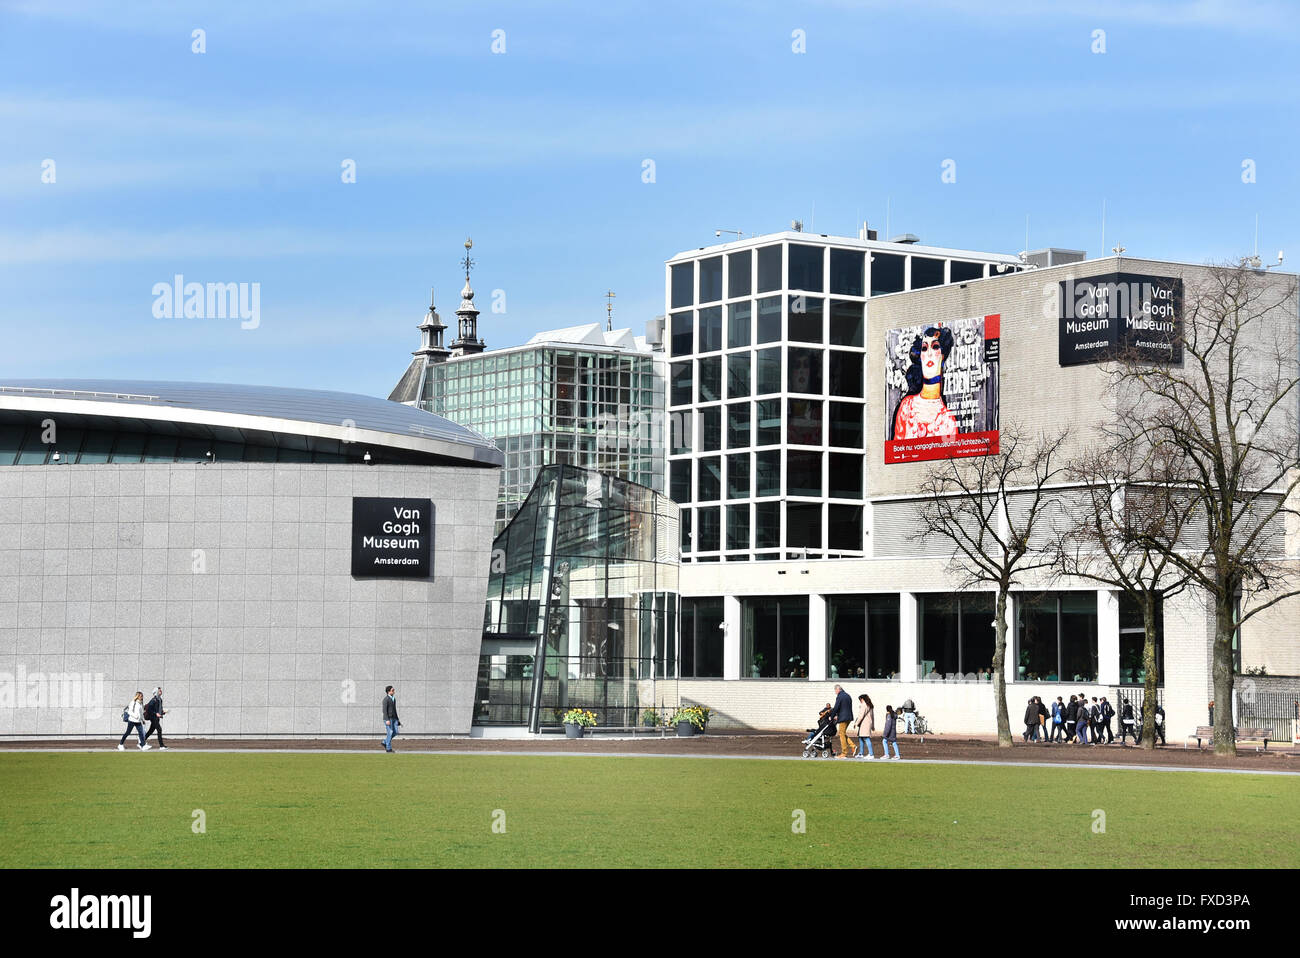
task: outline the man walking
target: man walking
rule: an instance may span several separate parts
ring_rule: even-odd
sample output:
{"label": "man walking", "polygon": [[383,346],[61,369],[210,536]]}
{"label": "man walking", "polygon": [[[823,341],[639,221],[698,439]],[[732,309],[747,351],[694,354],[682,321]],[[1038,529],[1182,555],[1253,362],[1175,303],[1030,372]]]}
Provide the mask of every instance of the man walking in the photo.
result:
{"label": "man walking", "polygon": [[386,695],[383,701],[383,716],[387,734],[383,742],[386,752],[393,753],[392,741],[400,726],[395,699],[395,688],[390,685],[385,688]]}
{"label": "man walking", "polygon": [[837,694],[834,703],[834,718],[836,722],[842,750],[840,757],[844,759],[852,759],[852,753],[848,741],[848,725],[854,719],[852,701],[849,695],[838,684],[834,687]]}
{"label": "man walking", "polygon": [[144,735],[144,741],[147,745],[149,737],[156,732],[160,750],[167,750],[164,740],[160,722],[162,716],[167,713],[163,707],[161,687],[155,687],[151,700],[144,706],[143,717],[151,723]]}
{"label": "man walking", "polygon": [[1101,723],[1100,734],[1105,736],[1105,744],[1112,744],[1114,740],[1113,732],[1111,726],[1115,711],[1104,695],[1100,702],[1100,707]]}
{"label": "man walking", "polygon": [[1053,728],[1051,741],[1064,741],[1065,735],[1065,707],[1062,697],[1058,696],[1057,700],[1052,705],[1052,716]]}

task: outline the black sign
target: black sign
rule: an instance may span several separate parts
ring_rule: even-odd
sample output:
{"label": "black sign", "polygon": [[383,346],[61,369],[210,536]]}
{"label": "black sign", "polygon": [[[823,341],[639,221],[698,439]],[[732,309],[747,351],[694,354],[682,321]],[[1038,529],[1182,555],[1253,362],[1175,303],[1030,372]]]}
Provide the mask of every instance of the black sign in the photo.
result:
{"label": "black sign", "polygon": [[434,531],[434,510],[430,499],[354,497],[352,529],[352,576],[426,578],[431,577]]}
{"label": "black sign", "polygon": [[1059,331],[1058,362],[1063,366],[1100,362],[1123,355],[1147,362],[1181,364],[1183,281],[1179,278],[1117,272],[1059,283]]}

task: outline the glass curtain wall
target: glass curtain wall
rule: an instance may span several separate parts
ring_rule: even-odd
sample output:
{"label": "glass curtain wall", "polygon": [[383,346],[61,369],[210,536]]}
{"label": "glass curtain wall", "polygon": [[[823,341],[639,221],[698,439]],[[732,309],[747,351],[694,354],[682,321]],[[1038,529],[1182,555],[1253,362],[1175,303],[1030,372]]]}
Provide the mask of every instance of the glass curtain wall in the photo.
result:
{"label": "glass curtain wall", "polygon": [[[573,707],[592,709],[603,727],[638,725],[643,711],[661,702],[670,689],[675,703],[678,662],[678,509],[670,500],[646,487],[570,465],[544,467],[523,505],[494,543],[484,630],[484,643],[529,639],[536,650],[526,720],[531,730],[560,725],[564,712]],[[477,724],[519,724],[517,703],[501,699],[518,695],[519,686],[490,678],[480,681],[476,707]]]}

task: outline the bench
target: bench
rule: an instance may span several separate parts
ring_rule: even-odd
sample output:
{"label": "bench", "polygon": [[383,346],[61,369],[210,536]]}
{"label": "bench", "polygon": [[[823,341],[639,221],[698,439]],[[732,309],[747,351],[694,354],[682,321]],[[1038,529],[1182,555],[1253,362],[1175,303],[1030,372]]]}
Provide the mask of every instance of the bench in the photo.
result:
{"label": "bench", "polygon": [[[1263,747],[1266,752],[1271,730],[1267,728],[1262,728],[1241,726],[1234,729],[1236,741],[1263,741]],[[1198,726],[1194,735],[1188,736],[1188,739],[1196,738],[1198,750],[1202,748],[1202,739],[1213,739],[1214,731],[1213,726]]]}

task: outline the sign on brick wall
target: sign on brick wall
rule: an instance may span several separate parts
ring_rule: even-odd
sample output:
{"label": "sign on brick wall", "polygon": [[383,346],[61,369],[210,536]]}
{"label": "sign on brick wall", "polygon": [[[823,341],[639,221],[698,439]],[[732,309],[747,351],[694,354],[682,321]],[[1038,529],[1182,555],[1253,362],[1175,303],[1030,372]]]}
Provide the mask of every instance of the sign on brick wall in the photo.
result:
{"label": "sign on brick wall", "polygon": [[352,575],[370,577],[429,578],[433,573],[432,562],[434,527],[434,510],[430,499],[354,497],[352,525]]}
{"label": "sign on brick wall", "polygon": [[1061,366],[1096,363],[1126,355],[1145,362],[1181,364],[1183,282],[1180,278],[1117,272],[1078,279],[1070,279],[1059,283],[1059,318],[1058,359]]}

